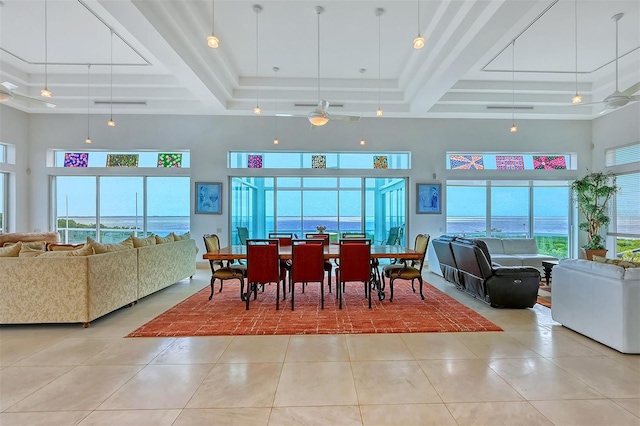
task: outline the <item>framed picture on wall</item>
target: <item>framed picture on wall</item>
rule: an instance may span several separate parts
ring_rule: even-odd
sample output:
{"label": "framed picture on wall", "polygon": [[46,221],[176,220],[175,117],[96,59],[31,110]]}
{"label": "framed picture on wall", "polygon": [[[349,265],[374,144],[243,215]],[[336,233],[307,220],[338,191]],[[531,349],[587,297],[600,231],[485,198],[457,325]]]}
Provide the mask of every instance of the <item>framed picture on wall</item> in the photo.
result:
{"label": "framed picture on wall", "polygon": [[441,214],[442,210],[442,185],[439,183],[418,183],[416,192],[417,196],[416,202],[417,208],[416,214]]}
{"label": "framed picture on wall", "polygon": [[222,183],[216,182],[195,182],[195,214],[222,214],[221,206],[222,198]]}

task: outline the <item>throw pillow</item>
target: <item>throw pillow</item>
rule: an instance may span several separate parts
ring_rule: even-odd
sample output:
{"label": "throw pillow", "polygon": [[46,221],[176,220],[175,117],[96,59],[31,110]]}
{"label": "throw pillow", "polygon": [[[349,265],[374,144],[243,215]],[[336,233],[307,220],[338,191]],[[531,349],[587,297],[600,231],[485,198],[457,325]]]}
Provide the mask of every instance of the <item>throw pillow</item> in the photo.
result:
{"label": "throw pillow", "polygon": [[170,233],[165,237],[161,237],[157,235],[155,235],[156,242],[157,244],[161,244],[165,243],[174,242],[174,238],[172,233]]}
{"label": "throw pillow", "polygon": [[24,244],[23,244],[21,248],[19,253],[19,257],[36,257],[44,253],[45,251],[43,250],[33,249],[28,246]]}
{"label": "throw pillow", "polygon": [[14,245],[8,246],[7,246],[0,248],[0,257],[18,257],[21,249],[22,244],[23,243],[19,242]]}
{"label": "throw pillow", "polygon": [[154,235],[149,235],[148,237],[144,238],[140,238],[133,236],[132,237],[134,248],[143,247],[147,246],[154,245],[156,244],[156,240]]}
{"label": "throw pillow", "polygon": [[[46,250],[46,242],[44,241],[28,241],[26,242],[21,242],[23,246],[26,246],[32,249],[37,250],[42,250],[42,251]],[[4,247],[6,247],[18,244],[17,242],[8,242],[4,244]]]}
{"label": "throw pillow", "polygon": [[592,255],[592,259],[594,262],[601,263],[607,263],[607,258],[603,256],[594,255],[593,257]]}
{"label": "throw pillow", "polygon": [[179,235],[172,232],[171,234],[173,235],[174,241],[178,241],[187,240],[191,239],[189,230],[186,233]]}
{"label": "throw pillow", "polygon": [[63,257],[84,256],[93,255],[93,249],[92,245],[88,244],[80,248],[75,250],[58,250],[50,251],[42,253],[39,257]]}
{"label": "throw pillow", "polygon": [[79,244],[74,244],[52,243],[48,243],[46,249],[46,251],[63,251],[76,250],[84,247],[86,245],[81,243]]}
{"label": "throw pillow", "polygon": [[632,268],[640,266],[638,263],[619,259],[609,259],[605,257],[601,256],[594,255],[592,258],[594,262],[602,263],[611,264],[619,266],[625,268]]}
{"label": "throw pillow", "polygon": [[92,246],[95,254],[109,253],[110,252],[129,249],[134,249],[133,241],[131,236],[126,238],[126,239],[119,243],[115,243],[107,244],[98,243],[90,237],[87,237],[87,244]]}

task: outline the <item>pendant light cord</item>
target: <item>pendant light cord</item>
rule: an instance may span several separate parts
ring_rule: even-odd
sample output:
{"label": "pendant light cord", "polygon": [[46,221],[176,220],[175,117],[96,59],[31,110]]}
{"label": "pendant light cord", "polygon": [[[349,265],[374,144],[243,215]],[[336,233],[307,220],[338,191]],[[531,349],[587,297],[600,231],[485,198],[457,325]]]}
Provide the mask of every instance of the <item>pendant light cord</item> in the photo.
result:
{"label": "pendant light cord", "polygon": [[259,53],[259,45],[258,24],[258,18],[259,12],[256,8],[255,12],[256,14],[256,107],[258,107],[259,103],[259,92],[258,75]]}
{"label": "pendant light cord", "polygon": [[110,118],[112,122],[113,120],[113,30],[111,30],[110,35],[111,33],[110,46]]}
{"label": "pendant light cord", "polygon": [[48,32],[48,13],[47,0],[45,0],[45,23],[44,27],[45,39],[45,89],[48,89],[48,36],[47,38]]}
{"label": "pendant light cord", "polygon": [[575,0],[574,5],[575,28],[575,76],[576,92],[576,96],[578,93],[578,29],[577,6],[577,0]]}
{"label": "pendant light cord", "polygon": [[422,34],[421,33],[420,28],[420,0],[417,0],[417,17],[418,31],[418,35]]}
{"label": "pendant light cord", "polygon": [[381,85],[380,81],[381,77],[381,13],[379,13],[378,16],[378,54],[379,58],[378,65],[378,110],[380,110],[380,90]]}
{"label": "pendant light cord", "polygon": [[91,64],[88,64],[87,79],[87,140],[90,140],[90,70]]}
{"label": "pendant light cord", "polygon": [[514,116],[515,112],[515,38],[512,42],[512,124],[515,124],[515,120]]}
{"label": "pendant light cord", "polygon": [[320,100],[321,102],[320,95],[320,14],[322,13],[317,13],[317,77],[317,91],[318,105],[320,105]]}
{"label": "pendant light cord", "polygon": [[212,35],[216,34],[215,33],[214,28],[215,30],[215,19],[214,21],[215,15],[215,0],[212,0]]}
{"label": "pendant light cord", "polygon": [[616,79],[615,78],[616,83],[616,87],[615,89],[617,93],[619,89],[618,84],[618,56],[619,58],[618,47],[619,42],[618,37],[618,26],[619,20],[622,16],[615,20],[616,24],[616,46],[615,59]]}

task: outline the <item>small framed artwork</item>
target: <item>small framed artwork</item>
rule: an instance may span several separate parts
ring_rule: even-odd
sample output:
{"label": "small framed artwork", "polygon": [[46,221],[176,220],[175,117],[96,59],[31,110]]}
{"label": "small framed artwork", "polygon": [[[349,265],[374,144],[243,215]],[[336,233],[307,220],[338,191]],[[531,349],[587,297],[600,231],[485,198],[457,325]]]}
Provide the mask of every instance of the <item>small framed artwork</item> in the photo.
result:
{"label": "small framed artwork", "polygon": [[426,184],[417,183],[417,203],[416,201],[417,208],[417,214],[441,214],[442,210],[441,206],[442,202],[442,195],[441,191],[442,187],[441,183],[424,183]]}
{"label": "small framed artwork", "polygon": [[195,189],[196,194],[195,199],[195,214],[222,214],[222,183],[216,182],[195,182]]}

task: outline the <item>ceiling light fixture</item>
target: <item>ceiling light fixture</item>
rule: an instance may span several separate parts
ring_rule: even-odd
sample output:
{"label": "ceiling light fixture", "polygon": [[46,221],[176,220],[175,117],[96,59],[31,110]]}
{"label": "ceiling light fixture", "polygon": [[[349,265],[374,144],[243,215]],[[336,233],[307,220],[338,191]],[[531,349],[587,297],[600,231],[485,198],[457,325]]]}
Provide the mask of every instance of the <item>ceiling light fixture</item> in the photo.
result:
{"label": "ceiling light fixture", "polygon": [[515,38],[512,42],[512,125],[510,128],[510,133],[515,133],[519,130],[515,123],[515,58]]}
{"label": "ceiling light fixture", "polygon": [[580,104],[582,101],[582,97],[578,93],[578,29],[577,6],[577,0],[575,0],[574,5],[575,29],[575,85],[576,91],[575,89],[575,94],[572,99],[572,104]]}
{"label": "ceiling light fixture", "polygon": [[44,22],[45,44],[45,82],[44,89],[42,89],[40,93],[42,97],[48,98],[52,98],[52,92],[48,88],[48,29],[48,15],[47,0],[45,0],[45,18]]}
{"label": "ceiling light fixture", "polygon": [[418,35],[413,41],[413,47],[416,49],[422,49],[425,45],[425,41],[424,37],[422,37],[420,30],[420,0],[417,0],[417,9],[418,31]]}
{"label": "ceiling light fixture", "polygon": [[215,49],[219,47],[219,40],[215,35],[214,31],[215,13],[215,0],[212,0],[212,33],[207,38],[207,44],[210,48]]}
{"label": "ceiling light fixture", "polygon": [[254,114],[258,115],[261,114],[261,109],[258,102],[259,96],[258,72],[259,56],[259,44],[258,21],[258,15],[262,12],[262,7],[258,5],[253,5],[253,9],[256,15],[256,76],[255,74],[256,82],[256,105],[253,110]]}
{"label": "ceiling light fixture", "polygon": [[90,69],[91,65],[89,64],[86,66],[88,67],[87,76],[87,137],[85,141],[88,145],[92,143],[92,139],[90,137]]}
{"label": "ceiling light fixture", "polygon": [[278,121],[277,115],[278,113],[278,98],[277,91],[278,87],[277,82],[277,73],[280,69],[277,67],[273,67],[274,74],[275,96],[275,119],[274,117],[275,123],[275,136],[273,142],[274,146],[279,144],[279,140],[277,137],[278,125],[277,127]]}
{"label": "ceiling light fixture", "polygon": [[378,18],[378,108],[376,112],[376,116],[379,117],[383,115],[383,111],[380,106],[380,91],[381,93],[380,86],[381,74],[380,70],[381,66],[381,21],[380,17],[384,14],[384,8],[376,8],[375,13]]}
{"label": "ceiling light fixture", "polygon": [[[364,74],[366,71],[366,69],[362,67],[359,71],[361,74],[362,92],[364,98],[365,87],[364,84]],[[366,144],[366,141],[363,134],[359,144],[362,145],[362,146]],[[364,117],[364,101],[362,104],[362,114]],[[362,127],[364,133],[364,124]]]}
{"label": "ceiling light fixture", "polygon": [[115,122],[113,119],[113,29],[110,32],[111,36],[110,43],[110,118],[106,124],[110,127],[115,127]]}
{"label": "ceiling light fixture", "polygon": [[[317,16],[317,85],[318,105],[322,104],[321,103],[320,94],[320,16],[323,12],[324,8],[320,6],[316,6],[314,9]],[[308,114],[308,119],[312,125],[317,126],[321,126],[326,124],[329,120],[327,115],[323,108],[320,110],[315,110]]]}

